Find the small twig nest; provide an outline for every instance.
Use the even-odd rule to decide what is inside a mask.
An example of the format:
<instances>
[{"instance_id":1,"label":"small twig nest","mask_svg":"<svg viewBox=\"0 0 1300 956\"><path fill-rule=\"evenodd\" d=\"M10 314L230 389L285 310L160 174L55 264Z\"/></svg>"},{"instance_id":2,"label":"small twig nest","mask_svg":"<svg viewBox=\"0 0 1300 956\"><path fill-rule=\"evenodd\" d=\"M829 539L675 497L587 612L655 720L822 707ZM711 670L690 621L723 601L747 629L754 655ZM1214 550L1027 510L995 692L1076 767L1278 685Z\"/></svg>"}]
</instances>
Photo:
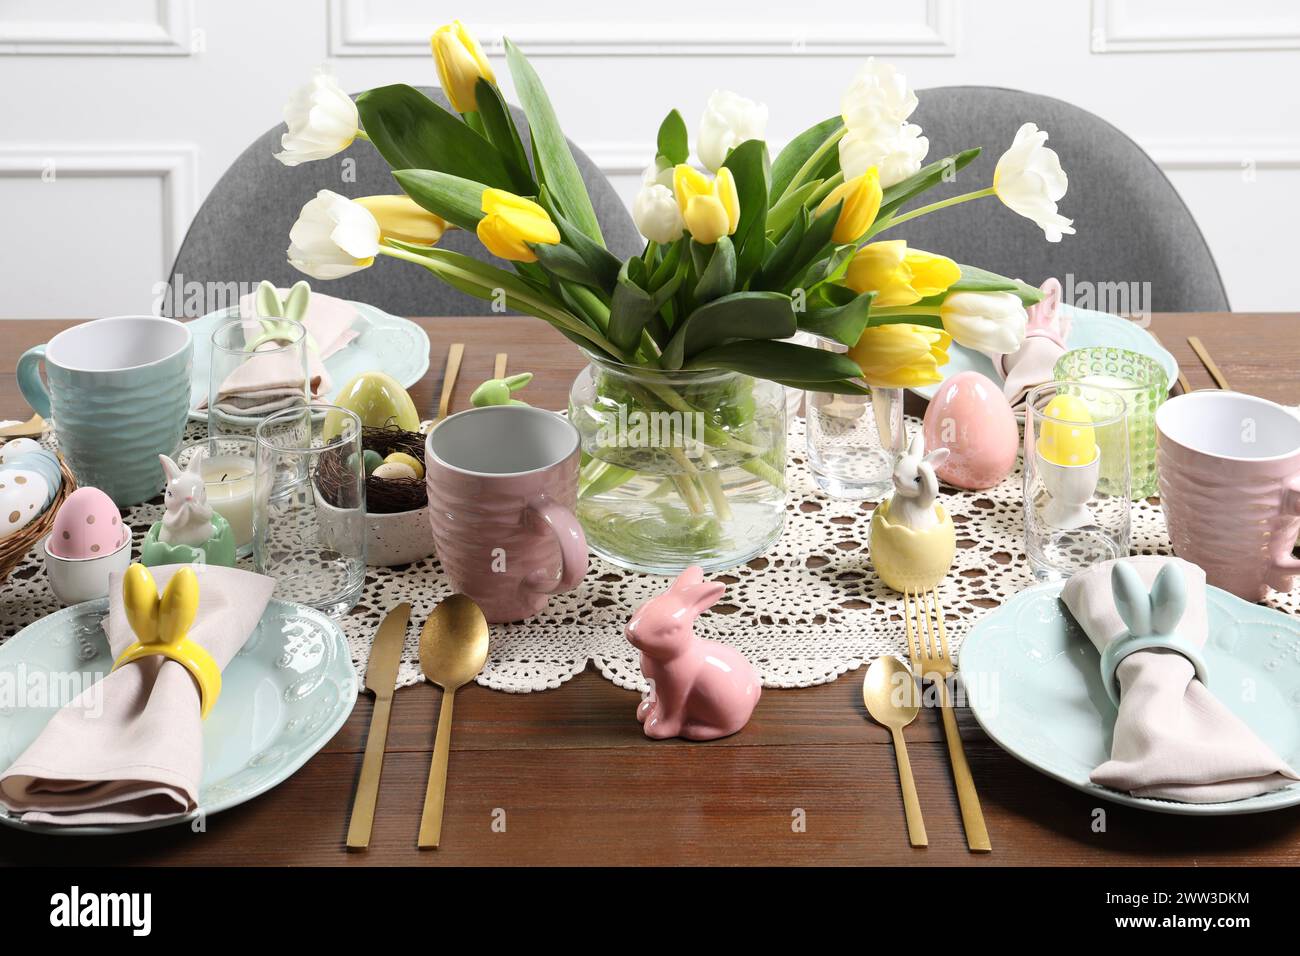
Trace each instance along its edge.
<instances>
[{"instance_id":1,"label":"small twig nest","mask_svg":"<svg viewBox=\"0 0 1300 956\"><path fill-rule=\"evenodd\" d=\"M392 479L379 478L372 475L366 478L366 498L367 512L374 514L390 514L417 510L427 505L427 490L423 478L415 479L404 478ZM406 453L424 465L424 435L403 430L392 424L381 427L364 426L362 430L362 450L372 450L385 457L394 452ZM337 491L343 481L347 479L348 467L345 455L327 455L322 460L318 477L319 488L329 502L336 504L339 498Z\"/></svg>"}]
</instances>

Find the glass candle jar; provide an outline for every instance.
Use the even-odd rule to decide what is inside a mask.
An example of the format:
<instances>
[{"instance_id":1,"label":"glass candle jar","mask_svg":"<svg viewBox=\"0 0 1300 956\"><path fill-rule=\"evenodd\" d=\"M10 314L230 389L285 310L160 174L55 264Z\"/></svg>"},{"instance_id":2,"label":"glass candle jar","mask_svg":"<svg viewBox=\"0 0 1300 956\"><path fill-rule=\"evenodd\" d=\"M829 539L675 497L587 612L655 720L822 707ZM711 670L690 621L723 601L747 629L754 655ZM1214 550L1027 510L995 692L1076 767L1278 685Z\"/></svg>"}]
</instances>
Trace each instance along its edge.
<instances>
[{"instance_id":1,"label":"glass candle jar","mask_svg":"<svg viewBox=\"0 0 1300 956\"><path fill-rule=\"evenodd\" d=\"M256 442L253 438L216 436L189 445L182 449L176 462L185 469L196 454L204 455L201 470L208 504L229 523L234 536L238 557L246 557L251 553L253 541L254 479Z\"/></svg>"},{"instance_id":2,"label":"glass candle jar","mask_svg":"<svg viewBox=\"0 0 1300 956\"><path fill-rule=\"evenodd\" d=\"M1128 556L1130 544L1129 438L1127 428L1127 401L1118 392L1097 386L1053 381L1033 389L1026 398L1023 492L1026 552L1032 572L1040 580L1063 580L1078 571L1111 559Z\"/></svg>"},{"instance_id":3,"label":"glass candle jar","mask_svg":"<svg viewBox=\"0 0 1300 956\"><path fill-rule=\"evenodd\" d=\"M1121 395L1127 403L1127 425L1132 498L1136 500L1157 495L1155 412L1168 396L1169 383L1164 368L1149 356L1119 348L1096 346L1069 351L1058 360L1054 369L1054 378L1061 382L1075 382L1106 388Z\"/></svg>"}]
</instances>

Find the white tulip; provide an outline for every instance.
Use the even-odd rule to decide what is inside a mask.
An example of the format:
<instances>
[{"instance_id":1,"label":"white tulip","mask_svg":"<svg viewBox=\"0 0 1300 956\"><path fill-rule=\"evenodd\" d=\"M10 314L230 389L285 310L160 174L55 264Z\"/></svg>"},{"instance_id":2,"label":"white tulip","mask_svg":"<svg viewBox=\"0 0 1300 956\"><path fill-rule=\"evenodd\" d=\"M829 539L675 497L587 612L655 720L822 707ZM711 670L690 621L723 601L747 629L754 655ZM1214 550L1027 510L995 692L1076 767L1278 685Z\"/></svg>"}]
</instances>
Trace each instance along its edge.
<instances>
[{"instance_id":1,"label":"white tulip","mask_svg":"<svg viewBox=\"0 0 1300 956\"><path fill-rule=\"evenodd\" d=\"M1000 158L995 168L993 187L999 199L1013 211L1032 220L1043 230L1048 241L1059 242L1063 234L1075 234L1072 221L1057 213L1057 203L1067 192L1068 180L1055 151L1045 146L1049 135L1030 122L1019 127L1012 145Z\"/></svg>"},{"instance_id":2,"label":"white tulip","mask_svg":"<svg viewBox=\"0 0 1300 956\"><path fill-rule=\"evenodd\" d=\"M642 172L642 185L658 184L670 189L672 188L675 166L674 164L661 157L656 157L655 161Z\"/></svg>"},{"instance_id":3,"label":"white tulip","mask_svg":"<svg viewBox=\"0 0 1300 956\"><path fill-rule=\"evenodd\" d=\"M902 125L915 109L918 102L915 94L908 85L906 77L888 63L877 63L874 58L869 58L842 97L841 112L846 126L851 130L883 126L896 127Z\"/></svg>"},{"instance_id":4,"label":"white tulip","mask_svg":"<svg viewBox=\"0 0 1300 956\"><path fill-rule=\"evenodd\" d=\"M709 170L716 172L722 165L729 151L747 140L764 138L768 117L768 107L732 92L715 90L709 98L700 124L697 154L700 160Z\"/></svg>"},{"instance_id":5,"label":"white tulip","mask_svg":"<svg viewBox=\"0 0 1300 956\"><path fill-rule=\"evenodd\" d=\"M944 328L959 345L978 351L991 354L1006 354L1016 352L1024 341L1028 319L1025 307L1017 296L1008 292L957 292L947 296L940 307L940 315Z\"/></svg>"},{"instance_id":6,"label":"white tulip","mask_svg":"<svg viewBox=\"0 0 1300 956\"><path fill-rule=\"evenodd\" d=\"M918 171L928 151L928 139L921 135L921 128L913 123L899 126L883 126L851 128L839 142L840 162L846 181L859 176L872 166L878 168L881 188L886 188L900 182Z\"/></svg>"},{"instance_id":7,"label":"white tulip","mask_svg":"<svg viewBox=\"0 0 1300 956\"><path fill-rule=\"evenodd\" d=\"M301 163L330 157L347 148L357 136L359 125L358 109L352 99L342 90L329 72L319 69L308 84L295 91L284 107L283 114L289 130L281 138L282 152L273 155L286 166L295 166Z\"/></svg>"},{"instance_id":8,"label":"white tulip","mask_svg":"<svg viewBox=\"0 0 1300 956\"><path fill-rule=\"evenodd\" d=\"M673 242L681 236L685 227L678 203L672 190L664 185L649 181L639 192L633 204L632 215L638 229L644 237L656 243L665 244Z\"/></svg>"},{"instance_id":9,"label":"white tulip","mask_svg":"<svg viewBox=\"0 0 1300 956\"><path fill-rule=\"evenodd\" d=\"M373 214L362 205L329 190L321 190L316 197L305 204L290 232L291 243L286 253L290 264L313 278L325 280L342 277L370 266L380 247L380 226Z\"/></svg>"}]
</instances>

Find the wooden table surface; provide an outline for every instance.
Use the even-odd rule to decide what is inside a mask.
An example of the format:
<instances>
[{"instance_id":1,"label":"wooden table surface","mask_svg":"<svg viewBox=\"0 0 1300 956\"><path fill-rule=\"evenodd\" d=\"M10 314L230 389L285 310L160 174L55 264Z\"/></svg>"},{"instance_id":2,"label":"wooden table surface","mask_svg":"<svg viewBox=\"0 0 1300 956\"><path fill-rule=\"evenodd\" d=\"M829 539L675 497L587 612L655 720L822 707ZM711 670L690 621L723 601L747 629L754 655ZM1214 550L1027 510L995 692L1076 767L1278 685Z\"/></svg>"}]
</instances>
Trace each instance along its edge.
<instances>
[{"instance_id":1,"label":"wooden table surface","mask_svg":"<svg viewBox=\"0 0 1300 956\"><path fill-rule=\"evenodd\" d=\"M208 819L205 833L179 827L108 838L41 837L0 828L0 861L34 863L138 863L231 865L790 864L1076 864L1137 866L1155 864L1294 864L1300 860L1300 809L1235 818L1189 818L1142 812L1097 800L1040 775L995 747L964 712L960 724L994 848L987 856L967 853L937 713L924 713L906 734L930 839L929 849L909 849L889 735L865 716L859 671L815 689L765 691L750 726L733 738L705 744L646 741L633 715L637 698L589 670L555 691L513 696L471 685L458 693L442 850L420 852L415 844L440 692L423 684L396 693L374 836L368 853L347 853L344 839L372 705L364 695L340 733L291 779L254 801ZM1300 314L1188 314L1154 316L1153 331L1177 358L1193 389L1213 386L1185 341L1199 335L1234 388L1289 404L1300 403ZM511 369L538 373L527 395L532 404L559 409L581 364L576 350L537 319L495 317L419 319L432 338L431 373L412 392L422 412L434 404L449 343L467 343L454 409L466 407L472 385L490 376L495 351L508 349ZM0 322L0 417L28 418L11 370L22 351L70 323L38 320Z\"/></svg>"}]
</instances>

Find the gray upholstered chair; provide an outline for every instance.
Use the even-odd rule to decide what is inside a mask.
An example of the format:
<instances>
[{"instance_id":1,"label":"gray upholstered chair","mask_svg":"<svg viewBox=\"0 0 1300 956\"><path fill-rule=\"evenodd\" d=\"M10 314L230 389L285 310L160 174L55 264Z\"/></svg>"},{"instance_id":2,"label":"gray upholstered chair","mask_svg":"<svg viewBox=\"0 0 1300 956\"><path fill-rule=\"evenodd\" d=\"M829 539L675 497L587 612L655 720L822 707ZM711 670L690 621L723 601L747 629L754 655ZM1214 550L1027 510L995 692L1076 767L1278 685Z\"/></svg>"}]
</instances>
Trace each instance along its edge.
<instances>
[{"instance_id":1,"label":"gray upholstered chair","mask_svg":"<svg viewBox=\"0 0 1300 956\"><path fill-rule=\"evenodd\" d=\"M1082 282L1150 283L1150 311L1227 311L1227 298L1214 258L1192 215L1167 178L1146 153L1124 133L1088 111L1051 97L1007 89L971 86L918 90L919 106L913 117L930 140L929 161L978 144L984 152L950 184L944 184L925 194L926 203L990 183L998 157L1010 145L1021 122L1033 122L1050 134L1048 145L1058 152L1069 178L1069 190L1059 206L1063 215L1073 219L1077 233L1049 244L1036 224L1003 208L992 198L967 203L900 226L897 233L912 245L1036 284L1050 276Z\"/></svg>"},{"instance_id":2,"label":"gray upholstered chair","mask_svg":"<svg viewBox=\"0 0 1300 956\"><path fill-rule=\"evenodd\" d=\"M227 283L253 283L266 278L284 287L304 277L285 260L289 231L303 204L324 188L352 197L400 192L386 163L370 143L358 140L343 155L288 168L272 157L279 149L283 123L255 140L222 176L197 213L174 262L172 281ZM488 315L491 304L456 291L419 267L380 256L373 267L334 281L312 281L315 288L338 297L367 302L395 315ZM574 151L609 249L621 258L640 252L644 246L624 203L594 163L575 146ZM451 229L441 245L485 260L494 261L473 235ZM344 157L355 158L355 182L342 182L340 160ZM440 89L424 88L424 92L446 107L448 103ZM521 109L512 107L516 122L524 131L523 142L529 144Z\"/></svg>"}]
</instances>

